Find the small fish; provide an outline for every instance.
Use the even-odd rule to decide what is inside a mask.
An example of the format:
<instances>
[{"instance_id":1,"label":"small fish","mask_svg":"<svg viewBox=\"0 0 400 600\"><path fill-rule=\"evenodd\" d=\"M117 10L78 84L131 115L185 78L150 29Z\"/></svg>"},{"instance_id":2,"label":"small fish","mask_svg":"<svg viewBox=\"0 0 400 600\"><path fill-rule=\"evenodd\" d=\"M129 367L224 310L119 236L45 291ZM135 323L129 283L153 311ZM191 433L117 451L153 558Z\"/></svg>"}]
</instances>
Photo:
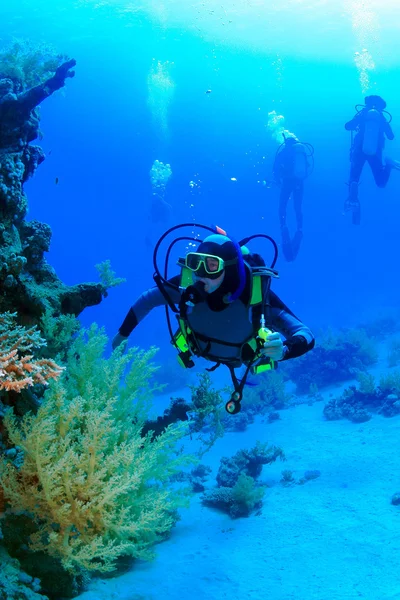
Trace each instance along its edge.
<instances>
[{"instance_id":1,"label":"small fish","mask_svg":"<svg viewBox=\"0 0 400 600\"><path fill-rule=\"evenodd\" d=\"M207 89L205 93L207 94L211 94L212 92L211 88L210 90L209 88L208 91Z\"/></svg>"},{"instance_id":2,"label":"small fish","mask_svg":"<svg viewBox=\"0 0 400 600\"><path fill-rule=\"evenodd\" d=\"M55 179L55 184L57 185L59 183L59 179L57 176Z\"/></svg>"},{"instance_id":3,"label":"small fish","mask_svg":"<svg viewBox=\"0 0 400 600\"><path fill-rule=\"evenodd\" d=\"M234 177L231 177L231 181L237 182L236 181L238 180Z\"/></svg>"}]
</instances>

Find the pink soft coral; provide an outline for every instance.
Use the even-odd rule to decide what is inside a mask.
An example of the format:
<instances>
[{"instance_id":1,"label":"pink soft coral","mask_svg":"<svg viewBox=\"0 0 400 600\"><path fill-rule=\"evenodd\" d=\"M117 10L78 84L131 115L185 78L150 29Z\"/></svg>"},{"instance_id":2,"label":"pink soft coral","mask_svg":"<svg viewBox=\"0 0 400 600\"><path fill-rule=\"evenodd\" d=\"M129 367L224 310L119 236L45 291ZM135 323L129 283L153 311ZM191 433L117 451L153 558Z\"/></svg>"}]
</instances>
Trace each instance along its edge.
<instances>
[{"instance_id":1,"label":"pink soft coral","mask_svg":"<svg viewBox=\"0 0 400 600\"><path fill-rule=\"evenodd\" d=\"M37 383L47 385L49 379L56 379L61 373L63 369L50 359L35 359L31 352L33 348L40 348L46 344L39 331L36 327L28 328L16 325L16 313L8 313L0 314L0 389L18 392Z\"/></svg>"}]
</instances>

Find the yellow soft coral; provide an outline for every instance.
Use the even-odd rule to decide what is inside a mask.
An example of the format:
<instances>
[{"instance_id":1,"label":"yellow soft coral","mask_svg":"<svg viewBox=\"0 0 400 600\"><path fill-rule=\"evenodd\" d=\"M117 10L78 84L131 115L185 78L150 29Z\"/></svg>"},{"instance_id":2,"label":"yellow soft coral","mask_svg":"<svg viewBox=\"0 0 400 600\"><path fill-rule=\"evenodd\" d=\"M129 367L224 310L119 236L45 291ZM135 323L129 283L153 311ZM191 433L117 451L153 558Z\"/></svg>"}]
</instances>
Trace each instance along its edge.
<instances>
[{"instance_id":1,"label":"yellow soft coral","mask_svg":"<svg viewBox=\"0 0 400 600\"><path fill-rule=\"evenodd\" d=\"M59 558L66 569L76 573L82 570L111 571L118 556L127 554L142 559L151 559L153 544L173 526L174 511L184 495L177 490L173 491L167 486L169 478L187 459L174 453L177 440L183 435L183 425L170 427L153 442L140 436L151 391L151 377L155 369L150 362L156 349L145 352L134 349L125 354L118 350L107 360L101 357L108 339L94 327L86 336L82 333L71 348L65 375L46 392L45 400L36 415L25 416L19 424L10 411L4 420L10 440L24 451L24 463L18 470L12 463L5 461L0 466L0 481L7 500L15 510L24 510L31 514L40 527L31 540L31 547ZM121 382L130 363L130 368L121 387Z\"/></svg>"},{"instance_id":2,"label":"yellow soft coral","mask_svg":"<svg viewBox=\"0 0 400 600\"><path fill-rule=\"evenodd\" d=\"M16 313L7 313L0 314L0 389L18 392L37 383L47 385L49 379L55 379L60 376L62 369L54 361L47 359L37 359L29 352L34 348L39 348L47 344L41 336L36 326L28 329L16 324Z\"/></svg>"}]
</instances>

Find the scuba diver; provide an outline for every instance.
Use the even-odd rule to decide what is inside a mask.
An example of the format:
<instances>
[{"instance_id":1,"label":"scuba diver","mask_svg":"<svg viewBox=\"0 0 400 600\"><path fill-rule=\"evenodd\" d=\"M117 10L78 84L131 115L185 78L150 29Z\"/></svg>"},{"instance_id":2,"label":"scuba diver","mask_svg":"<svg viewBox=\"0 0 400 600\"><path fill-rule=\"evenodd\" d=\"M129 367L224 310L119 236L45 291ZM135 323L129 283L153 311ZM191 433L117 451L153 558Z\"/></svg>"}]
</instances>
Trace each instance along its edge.
<instances>
[{"instance_id":1,"label":"scuba diver","mask_svg":"<svg viewBox=\"0 0 400 600\"><path fill-rule=\"evenodd\" d=\"M400 162L387 158L384 165L382 156L385 143L385 135L388 140L394 140L394 135L390 124L392 117L386 110L386 102L378 95L365 96L365 105L355 107L357 112L353 118L345 124L345 129L352 132L351 141L350 160L351 164L349 186L349 194L344 207L345 212L352 211L352 224L359 225L361 216L358 194L359 181L365 163L367 160L371 168L376 185L380 188L384 188L388 182L392 168L400 169ZM388 121L384 115L388 115Z\"/></svg>"},{"instance_id":2,"label":"scuba diver","mask_svg":"<svg viewBox=\"0 0 400 600\"><path fill-rule=\"evenodd\" d=\"M244 385L249 372L256 374L275 368L278 362L300 356L314 347L314 337L310 329L301 322L270 288L271 278L279 276L274 269L278 253L276 243L269 236L262 234L250 236L238 243L233 240L221 229L195 224L200 228L211 232L197 248L178 260L178 265L181 269L181 274L168 279L168 260L173 246L177 241L188 240L199 243L199 239L194 237L179 237L170 244L167 252L163 276L157 264L157 256L160 245L169 234L183 227L193 227L192 223L174 226L162 235L155 248L153 258L155 287L143 293L129 310L112 343L114 349L127 339L132 332L154 307L165 305L167 314L167 320L172 342L178 352L178 360L183 367L190 368L194 366L193 358L202 357L216 364L208 370L213 371L222 364L228 366L234 388L231 398L226 404L226 410L231 414L239 413ZM274 260L269 268L260 255L250 253L245 244L257 237L263 237L270 241L274 248ZM172 331L168 307L175 313L179 327L176 333ZM240 381L235 374L235 369L243 366L246 370Z\"/></svg>"},{"instance_id":3,"label":"scuba diver","mask_svg":"<svg viewBox=\"0 0 400 600\"><path fill-rule=\"evenodd\" d=\"M284 136L284 141L278 149L275 158L273 169L274 179L281 187L279 209L279 216L282 239L282 246L285 257L288 262L294 261L298 254L303 236L303 223L302 204L304 188L304 180L310 175L313 168L313 159L314 149L309 143L301 143L294 135L288 136ZM287 224L287 208L290 197L293 197L294 207L297 229L292 240L291 238Z\"/></svg>"},{"instance_id":4,"label":"scuba diver","mask_svg":"<svg viewBox=\"0 0 400 600\"><path fill-rule=\"evenodd\" d=\"M172 206L168 203L165 200L160 194L153 193L152 196L150 211L148 219L148 224L147 231L145 235L145 243L147 248L151 250L156 246L154 240L160 236L159 225L163 225L163 229L167 226L173 212Z\"/></svg>"}]
</instances>

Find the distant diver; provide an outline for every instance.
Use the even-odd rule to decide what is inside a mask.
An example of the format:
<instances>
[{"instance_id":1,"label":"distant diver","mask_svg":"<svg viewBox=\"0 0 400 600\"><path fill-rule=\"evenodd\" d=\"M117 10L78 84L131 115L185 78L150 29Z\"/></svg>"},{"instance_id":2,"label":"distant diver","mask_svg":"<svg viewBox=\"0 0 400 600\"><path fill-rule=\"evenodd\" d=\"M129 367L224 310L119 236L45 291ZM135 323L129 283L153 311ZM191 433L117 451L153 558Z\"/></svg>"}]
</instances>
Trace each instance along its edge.
<instances>
[{"instance_id":1,"label":"distant diver","mask_svg":"<svg viewBox=\"0 0 400 600\"><path fill-rule=\"evenodd\" d=\"M300 356L314 347L314 337L309 328L301 322L270 288L272 277L278 277L274 267L278 255L276 243L269 236L262 234L250 236L236 243L222 229L209 227L196 223L196 227L211 232L199 245L195 251L191 251L177 261L181 274L168 279L168 261L174 244L180 240L199 242L198 238L186 236L179 237L170 244L166 256L164 268L160 270L157 258L160 245L168 235L180 229L194 226L190 223L171 227L158 241L153 253L154 279L156 286L144 292L131 307L113 340L114 349L124 342L141 321L156 307L165 306L175 313L179 326L177 332L173 333L168 310L167 317L171 340L178 352L178 359L182 367L192 368L196 357L202 357L216 364L207 370L212 371L222 364L228 367L234 388L231 398L226 405L226 410L231 414L239 413L243 390L249 373L257 374L275 368L278 362ZM247 247L248 242L257 237L265 238L273 244L274 258L269 268L260 255L250 253ZM235 369L244 366L246 371L240 379L235 375Z\"/></svg>"},{"instance_id":2,"label":"distant diver","mask_svg":"<svg viewBox=\"0 0 400 600\"><path fill-rule=\"evenodd\" d=\"M302 205L304 190L304 180L311 174L314 164L313 156L314 150L310 143L301 143L294 135L288 136L284 136L284 141L278 149L276 153L273 169L274 181L281 186L279 206L279 217L282 239L282 247L284 255L287 261L291 262L295 260L299 251L303 235L303 222ZM287 207L291 196L293 200L297 228L292 240L287 225Z\"/></svg>"},{"instance_id":3,"label":"distant diver","mask_svg":"<svg viewBox=\"0 0 400 600\"><path fill-rule=\"evenodd\" d=\"M162 196L156 193L153 193L151 202L150 215L150 219L153 224L160 223L167 224L171 217L172 213L172 206L168 203L165 200Z\"/></svg>"},{"instance_id":4,"label":"distant diver","mask_svg":"<svg viewBox=\"0 0 400 600\"><path fill-rule=\"evenodd\" d=\"M360 224L361 214L358 192L359 182L365 162L369 163L376 185L380 188L384 188L388 182L392 168L400 169L400 162L387 158L383 165L383 151L385 143L385 137L389 140L394 140L394 135L390 124L392 117L386 110L386 103L382 97L375 95L365 96L365 105L356 105L356 114L350 121L345 124L345 129L351 132L351 140L350 159L351 165L349 183L349 194L344 207L345 212L352 211L352 222L355 226Z\"/></svg>"}]
</instances>

